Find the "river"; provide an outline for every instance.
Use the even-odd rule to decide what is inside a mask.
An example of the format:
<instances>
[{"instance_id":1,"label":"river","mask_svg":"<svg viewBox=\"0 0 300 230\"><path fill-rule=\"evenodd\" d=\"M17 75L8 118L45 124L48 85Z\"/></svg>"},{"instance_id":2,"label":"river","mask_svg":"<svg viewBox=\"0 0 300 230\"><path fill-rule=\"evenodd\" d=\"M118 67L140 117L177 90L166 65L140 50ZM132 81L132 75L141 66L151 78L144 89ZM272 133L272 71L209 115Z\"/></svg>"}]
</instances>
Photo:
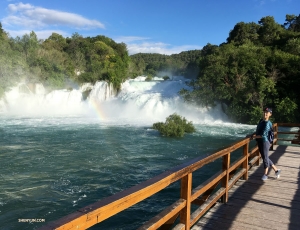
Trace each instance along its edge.
<instances>
[{"instance_id":1,"label":"river","mask_svg":"<svg viewBox=\"0 0 300 230\"><path fill-rule=\"evenodd\" d=\"M71 91L64 90L52 92L22 92L19 87L6 94L6 101L0 114L0 217L1 229L35 229L51 221L56 220L85 206L149 179L177 165L204 154L208 154L220 148L227 146L254 131L255 126L230 123L219 107L210 110L186 105L177 93L181 88L185 87L185 80L179 77L169 81L156 80L147 83L143 77L124 82L120 93L115 97L109 85L102 83L92 88L89 98L84 102L81 97L82 89L78 88ZM172 204L179 196L178 184L176 183L150 199L140 203L104 222L90 229L135 229L160 211L164 205ZM193 122L196 128L196 133L187 134L182 138L170 138L161 136L159 132L152 129L152 123L165 120L167 116L175 112ZM203 180L214 171L214 167L206 167L192 179L197 182ZM44 222L22 222L26 219L35 219Z\"/></svg>"}]
</instances>

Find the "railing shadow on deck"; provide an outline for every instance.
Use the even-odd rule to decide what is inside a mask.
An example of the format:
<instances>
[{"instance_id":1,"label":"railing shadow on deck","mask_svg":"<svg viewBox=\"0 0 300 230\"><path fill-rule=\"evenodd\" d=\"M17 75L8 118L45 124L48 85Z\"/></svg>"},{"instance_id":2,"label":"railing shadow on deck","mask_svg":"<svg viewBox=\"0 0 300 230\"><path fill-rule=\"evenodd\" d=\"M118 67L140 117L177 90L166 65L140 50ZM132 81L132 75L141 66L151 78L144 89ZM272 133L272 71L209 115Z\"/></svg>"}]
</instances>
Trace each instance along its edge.
<instances>
[{"instance_id":1,"label":"railing shadow on deck","mask_svg":"<svg viewBox=\"0 0 300 230\"><path fill-rule=\"evenodd\" d=\"M251 189L247 189L247 194L241 198L241 194L244 194L245 190L243 187L239 187L232 192L231 196L236 198L235 200L229 199L228 203L224 206L222 205L216 208L215 207L213 212L215 216L214 218L203 216L205 220L198 223L197 225L202 229L229 229L234 228L232 219L233 220L237 221L237 217L241 212L241 210L245 208L250 200L258 204L263 202L259 200L251 198L258 192L265 182L261 181L261 178L264 172L262 165L261 163L260 166L252 168L253 172L251 176L248 181L251 182ZM276 165L281 155L281 150L277 148L275 151L270 151L271 155L270 158L273 162ZM268 174L273 173L270 169ZM268 180L273 179L271 175ZM247 222L243 224L247 227ZM287 146L279 146L285 148ZM215 218L219 218L217 222ZM274 204L269 203L270 206Z\"/></svg>"},{"instance_id":2,"label":"railing shadow on deck","mask_svg":"<svg viewBox=\"0 0 300 230\"><path fill-rule=\"evenodd\" d=\"M299 217L300 219L299 212L300 194L300 168L296 168L298 169L298 175L297 180L298 188L297 188L292 201L291 202L291 208L290 223L288 227L288 229L294 229L294 227L293 223L295 223L299 222ZM286 141L291 141L292 144L300 144L300 126L297 126L297 124L289 124L289 127L299 127L299 128L298 132L292 132L295 136L292 140L288 140ZM286 146L280 146L280 148L286 148ZM278 125L282 125L280 122ZM285 134L288 134L284 132L282 132ZM285 140L284 138L281 140ZM296 154L300 154L300 153L296 153Z\"/></svg>"},{"instance_id":3,"label":"railing shadow on deck","mask_svg":"<svg viewBox=\"0 0 300 230\"><path fill-rule=\"evenodd\" d=\"M171 184L180 180L181 185L180 189L180 199L151 219L138 229L159 229L157 228L167 229L170 227L175 227L172 229L189 229L217 202L221 200L225 204L228 200L228 192L240 178L248 180L248 170L253 166L259 164L259 154L257 146L249 150L249 146L250 138L245 138L225 148L207 156L202 156L194 159L186 163L173 168L159 175L140 184L80 209L77 211L56 221L51 222L40 228L40 230L61 229L85 229L103 221L116 214L142 201L164 189ZM218 159L222 160L221 165L222 169L195 188L192 188L192 180L193 172ZM231 153L239 149L243 155L232 163ZM275 145L278 138L278 126L274 123L275 139ZM196 210L192 210L192 204L198 207Z\"/></svg>"},{"instance_id":4,"label":"railing shadow on deck","mask_svg":"<svg viewBox=\"0 0 300 230\"><path fill-rule=\"evenodd\" d=\"M282 207L290 209L290 217L288 229L295 229L294 223L299 223L299 218L300 218L299 214L300 182L300 168L296 168L298 169L298 189L297 189L293 200L291 200L291 207L281 206ZM257 192L263 186L265 182L260 181L262 176L264 172L262 165L260 167L256 167L251 177L255 179L251 179L255 185L250 187L252 189L247 191L248 197L254 196ZM214 219L209 219L204 222L206 223L199 226L204 229L231 229L233 222L220 223L216 223ZM270 158L275 165L277 165L277 169L282 165L278 165L279 160L282 156L282 153L286 152L287 146L285 145L277 146L275 151L273 151L273 147L270 151ZM230 218L229 219L233 220L241 211L248 203L249 199L239 199L239 204L234 206L234 212L230 212ZM283 138L278 138L278 134L296 134L293 132L278 132L278 126L287 126L283 123L275 124L276 133L275 138L276 138L275 143L279 140L292 141L291 139ZM217 213L219 208L222 214L222 216L226 216L225 210L230 211L221 206L213 211ZM238 188L233 192L232 197L235 194L239 194L244 188ZM268 173L270 175L269 179L275 179L272 174L274 174L274 172L271 168ZM274 206L280 206L279 204L268 203L269 205ZM253 201L262 202L262 201L255 199L250 199ZM292 124L298 127L298 124ZM288 125L289 128L293 126Z\"/></svg>"},{"instance_id":5,"label":"railing shadow on deck","mask_svg":"<svg viewBox=\"0 0 300 230\"><path fill-rule=\"evenodd\" d=\"M300 222L299 221L299 211L300 195L300 169L299 169L297 181L298 187L295 194L293 199L292 202L291 206L291 210L297 210L293 212L297 212L298 215L294 215L292 212L293 215L291 215L290 220L289 230L290 229L292 229L292 223ZM299 152L298 154L300 154Z\"/></svg>"}]
</instances>

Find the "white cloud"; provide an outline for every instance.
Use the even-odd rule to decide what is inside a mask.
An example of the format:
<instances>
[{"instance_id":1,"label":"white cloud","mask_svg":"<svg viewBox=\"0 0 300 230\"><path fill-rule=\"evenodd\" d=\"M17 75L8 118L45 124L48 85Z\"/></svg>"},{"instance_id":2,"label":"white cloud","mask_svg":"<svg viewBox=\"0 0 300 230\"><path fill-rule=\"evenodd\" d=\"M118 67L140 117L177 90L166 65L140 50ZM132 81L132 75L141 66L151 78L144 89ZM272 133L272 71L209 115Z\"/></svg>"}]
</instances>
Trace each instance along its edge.
<instances>
[{"instance_id":1,"label":"white cloud","mask_svg":"<svg viewBox=\"0 0 300 230\"><path fill-rule=\"evenodd\" d=\"M92 20L85 18L82 16L77 14L65 12L39 7L34 6L30 4L17 3L17 4L8 4L9 15L2 19L3 24L9 26L19 26L32 29L39 28L45 28L49 26L66 26L74 28L83 29L100 28L104 29L106 27L102 23L96 20Z\"/></svg>"},{"instance_id":2,"label":"white cloud","mask_svg":"<svg viewBox=\"0 0 300 230\"><path fill-rule=\"evenodd\" d=\"M127 44L128 51L130 55L137 53L156 53L169 55L174 54L181 53L179 52L197 49L202 49L202 47L198 46L187 45L179 46L171 46L171 45L159 42L155 43L146 42L139 44L137 43L133 44L131 43Z\"/></svg>"},{"instance_id":3,"label":"white cloud","mask_svg":"<svg viewBox=\"0 0 300 230\"><path fill-rule=\"evenodd\" d=\"M121 42L128 43L136 41L140 41L150 39L150 38L141 37L135 36L120 36L122 37L115 38L115 41L119 43Z\"/></svg>"},{"instance_id":4,"label":"white cloud","mask_svg":"<svg viewBox=\"0 0 300 230\"><path fill-rule=\"evenodd\" d=\"M120 37L113 39L117 42L122 42L126 43L128 51L130 55L137 53L156 53L169 55L179 53L183 51L185 51L197 49L202 49L202 47L200 46L191 45L173 46L172 45L160 42L145 42L145 40L150 40L152 39L147 37L129 36L122 36L124 37Z\"/></svg>"}]
</instances>

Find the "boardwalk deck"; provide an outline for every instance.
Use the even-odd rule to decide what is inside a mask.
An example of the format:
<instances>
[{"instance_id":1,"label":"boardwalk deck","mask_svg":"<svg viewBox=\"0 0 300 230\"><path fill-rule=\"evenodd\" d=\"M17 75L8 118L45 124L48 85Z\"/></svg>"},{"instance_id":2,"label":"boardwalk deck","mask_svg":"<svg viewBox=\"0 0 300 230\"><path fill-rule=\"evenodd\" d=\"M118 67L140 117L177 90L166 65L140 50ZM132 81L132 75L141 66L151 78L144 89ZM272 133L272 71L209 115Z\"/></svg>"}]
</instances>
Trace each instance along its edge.
<instances>
[{"instance_id":1,"label":"boardwalk deck","mask_svg":"<svg viewBox=\"0 0 300 230\"><path fill-rule=\"evenodd\" d=\"M269 179L265 182L260 179L264 170L262 164L249 171L249 178L247 181L239 180L235 186L229 191L229 199L227 204L218 203L192 227L192 230L213 229L234 229L239 230L248 229L279 229L300 230L300 147L288 146L274 146L274 151L270 151L270 158L278 168L282 170L280 179L276 179L273 171L269 173Z\"/></svg>"}]
</instances>

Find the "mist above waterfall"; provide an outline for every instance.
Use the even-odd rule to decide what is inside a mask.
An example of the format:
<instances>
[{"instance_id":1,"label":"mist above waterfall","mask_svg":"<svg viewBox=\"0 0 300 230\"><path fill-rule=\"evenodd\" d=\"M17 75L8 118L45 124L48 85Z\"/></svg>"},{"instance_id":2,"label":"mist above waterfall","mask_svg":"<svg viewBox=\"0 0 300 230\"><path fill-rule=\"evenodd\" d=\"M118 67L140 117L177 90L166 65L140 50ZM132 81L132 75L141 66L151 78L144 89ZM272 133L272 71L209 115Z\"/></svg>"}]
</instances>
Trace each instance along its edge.
<instances>
[{"instance_id":1,"label":"mist above waterfall","mask_svg":"<svg viewBox=\"0 0 300 230\"><path fill-rule=\"evenodd\" d=\"M34 117L51 117L56 116L81 117L85 119L95 119L101 122L120 124L147 124L159 121L164 121L166 117L171 114L176 113L187 118L195 123L206 123L226 121L226 117L218 107L214 109L209 110L205 108L196 107L185 103L178 93L183 88L188 89L185 83L187 79L180 77L174 77L170 80L165 81L161 78L156 77L151 81L145 81L146 77L142 76L128 80L122 84L120 92L116 95L115 91L111 85L104 81L98 82L94 85L89 84L85 84L73 90L55 90L47 94L40 83L30 88L22 84L10 90L0 102L0 110L2 114L9 116Z\"/></svg>"}]
</instances>

